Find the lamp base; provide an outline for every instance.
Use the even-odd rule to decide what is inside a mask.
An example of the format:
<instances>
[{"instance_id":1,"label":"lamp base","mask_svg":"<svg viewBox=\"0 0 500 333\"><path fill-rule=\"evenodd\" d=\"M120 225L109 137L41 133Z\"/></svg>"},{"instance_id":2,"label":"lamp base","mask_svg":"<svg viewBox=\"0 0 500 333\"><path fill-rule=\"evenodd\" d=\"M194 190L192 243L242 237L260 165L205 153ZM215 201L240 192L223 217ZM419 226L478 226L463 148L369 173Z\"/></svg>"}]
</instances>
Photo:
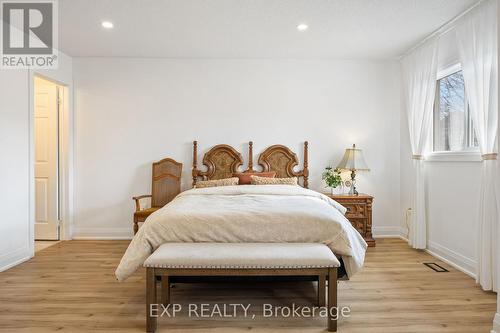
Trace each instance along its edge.
<instances>
[{"instance_id":1,"label":"lamp base","mask_svg":"<svg viewBox=\"0 0 500 333\"><path fill-rule=\"evenodd\" d=\"M351 170L351 185L349 193L349 195L353 195L355 196L359 195L358 191L356 189L355 182L355 178L356 174L355 170Z\"/></svg>"},{"instance_id":2,"label":"lamp base","mask_svg":"<svg viewBox=\"0 0 500 333\"><path fill-rule=\"evenodd\" d=\"M355 186L353 185L352 185L348 194L352 196L356 196L359 195L358 191L357 191Z\"/></svg>"}]
</instances>

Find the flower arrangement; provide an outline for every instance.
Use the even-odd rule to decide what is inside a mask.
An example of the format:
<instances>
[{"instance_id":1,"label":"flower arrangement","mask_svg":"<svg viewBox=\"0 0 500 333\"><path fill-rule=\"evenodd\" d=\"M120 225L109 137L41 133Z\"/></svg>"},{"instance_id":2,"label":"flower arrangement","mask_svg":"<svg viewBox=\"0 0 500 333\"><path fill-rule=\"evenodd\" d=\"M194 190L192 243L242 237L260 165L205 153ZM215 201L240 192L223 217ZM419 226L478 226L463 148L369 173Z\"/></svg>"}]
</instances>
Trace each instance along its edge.
<instances>
[{"instance_id":1,"label":"flower arrangement","mask_svg":"<svg viewBox=\"0 0 500 333\"><path fill-rule=\"evenodd\" d=\"M326 182L327 187L331 188L331 189L333 193L333 189L338 187L338 186L342 185L341 171L337 168L333 169L332 167L326 167L325 170L322 175L322 179Z\"/></svg>"}]
</instances>

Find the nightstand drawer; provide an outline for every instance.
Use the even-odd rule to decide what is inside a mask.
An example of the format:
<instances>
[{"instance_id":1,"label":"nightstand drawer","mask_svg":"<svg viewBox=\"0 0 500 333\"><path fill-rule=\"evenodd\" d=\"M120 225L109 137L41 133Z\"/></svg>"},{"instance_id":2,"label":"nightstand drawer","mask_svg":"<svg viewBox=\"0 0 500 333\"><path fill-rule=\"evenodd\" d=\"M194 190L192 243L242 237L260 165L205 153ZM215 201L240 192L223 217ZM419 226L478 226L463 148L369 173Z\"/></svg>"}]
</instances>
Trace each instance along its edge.
<instances>
[{"instance_id":1,"label":"nightstand drawer","mask_svg":"<svg viewBox=\"0 0 500 333\"><path fill-rule=\"evenodd\" d=\"M365 194L355 195L337 195L325 194L342 205L347 209L345 216L356 230L361 234L369 246L375 246L375 241L372 236L372 207L373 197Z\"/></svg>"},{"instance_id":2,"label":"nightstand drawer","mask_svg":"<svg viewBox=\"0 0 500 333\"><path fill-rule=\"evenodd\" d=\"M356 230L362 235L365 235L366 233L366 220L364 219L360 219L348 218L348 219Z\"/></svg>"},{"instance_id":3,"label":"nightstand drawer","mask_svg":"<svg viewBox=\"0 0 500 333\"><path fill-rule=\"evenodd\" d=\"M348 219L355 218L365 218L367 214L366 213L366 203L360 204L352 203L354 204L346 204L345 206L347 210L345 215Z\"/></svg>"}]
</instances>

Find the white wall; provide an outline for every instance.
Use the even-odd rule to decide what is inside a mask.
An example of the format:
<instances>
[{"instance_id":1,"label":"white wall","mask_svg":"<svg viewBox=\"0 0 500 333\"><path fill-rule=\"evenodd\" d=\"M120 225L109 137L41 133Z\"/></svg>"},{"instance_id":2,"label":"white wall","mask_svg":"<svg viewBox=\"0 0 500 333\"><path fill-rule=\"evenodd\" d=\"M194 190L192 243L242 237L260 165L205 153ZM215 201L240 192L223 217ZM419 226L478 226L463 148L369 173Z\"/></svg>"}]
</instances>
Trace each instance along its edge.
<instances>
[{"instance_id":1,"label":"white wall","mask_svg":"<svg viewBox=\"0 0 500 333\"><path fill-rule=\"evenodd\" d=\"M481 174L481 162L462 162L426 161L426 187L428 249L443 258L459 266L470 275L475 275L476 251L476 239L479 190ZM412 186L412 163L406 116L403 111L402 120L401 159L401 216L403 235L407 237L407 230L404 220L405 211L411 206L410 190Z\"/></svg>"},{"instance_id":2,"label":"white wall","mask_svg":"<svg viewBox=\"0 0 500 333\"><path fill-rule=\"evenodd\" d=\"M33 154L32 147L32 100L31 96L33 73L27 70L12 70L0 70L0 151L2 151L2 159L0 165L0 215L5 217L0 224L0 271L4 270L33 256L33 241L34 211L33 198L30 191L34 185L32 158ZM60 60L59 69L40 71L44 76L62 81L71 80L72 65L70 57L60 52L59 56Z\"/></svg>"},{"instance_id":3,"label":"white wall","mask_svg":"<svg viewBox=\"0 0 500 333\"><path fill-rule=\"evenodd\" d=\"M500 292L497 291L497 312L494 318L493 323L493 333L500 333ZM497 254L497 286L500 286L500 255ZM497 48L500 44L500 26L497 19ZM500 228L497 228L497 244L500 244ZM500 20L500 1L497 4L497 16ZM500 63L500 52L497 52L497 64ZM497 178L497 184L498 184L497 188L500 193L500 180ZM498 86L498 94L500 97L500 86ZM500 146L500 134L498 138L499 142L499 148ZM498 120L499 124L500 129L500 116ZM500 198L497 198L498 201Z\"/></svg>"},{"instance_id":4,"label":"white wall","mask_svg":"<svg viewBox=\"0 0 500 333\"><path fill-rule=\"evenodd\" d=\"M150 192L150 168L153 161L170 156L184 163L183 188L189 188L192 157L192 140L197 139L202 153L215 144L224 143L230 144L241 151L246 160L247 142L253 139L255 156L268 145L279 143L287 145L302 156L302 142L307 139L310 143L310 179L312 189L323 190L320 175L323 167L339 162L345 148L355 143L364 150L371 172L359 175L359 190L375 195L374 222L376 232L395 233L399 232L399 138L400 134L399 67L396 62L297 60L187 60L108 58L78 58L74 60L76 124L75 237L125 238L131 236L133 207L132 196Z\"/></svg>"},{"instance_id":5,"label":"white wall","mask_svg":"<svg viewBox=\"0 0 500 333\"><path fill-rule=\"evenodd\" d=\"M428 250L456 265L471 275L475 275L475 265L477 257L476 248L477 217L479 200L479 190L481 175L481 162L474 162L426 161L426 182L428 234ZM411 152L407 122L406 111L402 107L401 128L401 204L401 217L411 205L410 196L412 171ZM443 70L459 62L458 50L454 37L454 29L440 38L439 47L439 62L438 71ZM402 222L403 230L406 236L407 231L403 218Z\"/></svg>"}]
</instances>

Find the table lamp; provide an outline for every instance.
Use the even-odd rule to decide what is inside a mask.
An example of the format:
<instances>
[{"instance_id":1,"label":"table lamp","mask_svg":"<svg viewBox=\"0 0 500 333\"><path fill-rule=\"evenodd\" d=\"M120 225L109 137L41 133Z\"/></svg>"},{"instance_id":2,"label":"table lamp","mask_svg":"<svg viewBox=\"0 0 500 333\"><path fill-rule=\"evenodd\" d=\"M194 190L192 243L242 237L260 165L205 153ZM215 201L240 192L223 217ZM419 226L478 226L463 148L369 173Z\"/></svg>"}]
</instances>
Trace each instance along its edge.
<instances>
[{"instance_id":1,"label":"table lamp","mask_svg":"<svg viewBox=\"0 0 500 333\"><path fill-rule=\"evenodd\" d=\"M352 148L347 148L341 161L336 168L343 170L347 170L351 171L351 185L349 195L358 195L355 185L355 181L356 171L370 171L366 163L361 149L356 148L355 144L353 144Z\"/></svg>"}]
</instances>

